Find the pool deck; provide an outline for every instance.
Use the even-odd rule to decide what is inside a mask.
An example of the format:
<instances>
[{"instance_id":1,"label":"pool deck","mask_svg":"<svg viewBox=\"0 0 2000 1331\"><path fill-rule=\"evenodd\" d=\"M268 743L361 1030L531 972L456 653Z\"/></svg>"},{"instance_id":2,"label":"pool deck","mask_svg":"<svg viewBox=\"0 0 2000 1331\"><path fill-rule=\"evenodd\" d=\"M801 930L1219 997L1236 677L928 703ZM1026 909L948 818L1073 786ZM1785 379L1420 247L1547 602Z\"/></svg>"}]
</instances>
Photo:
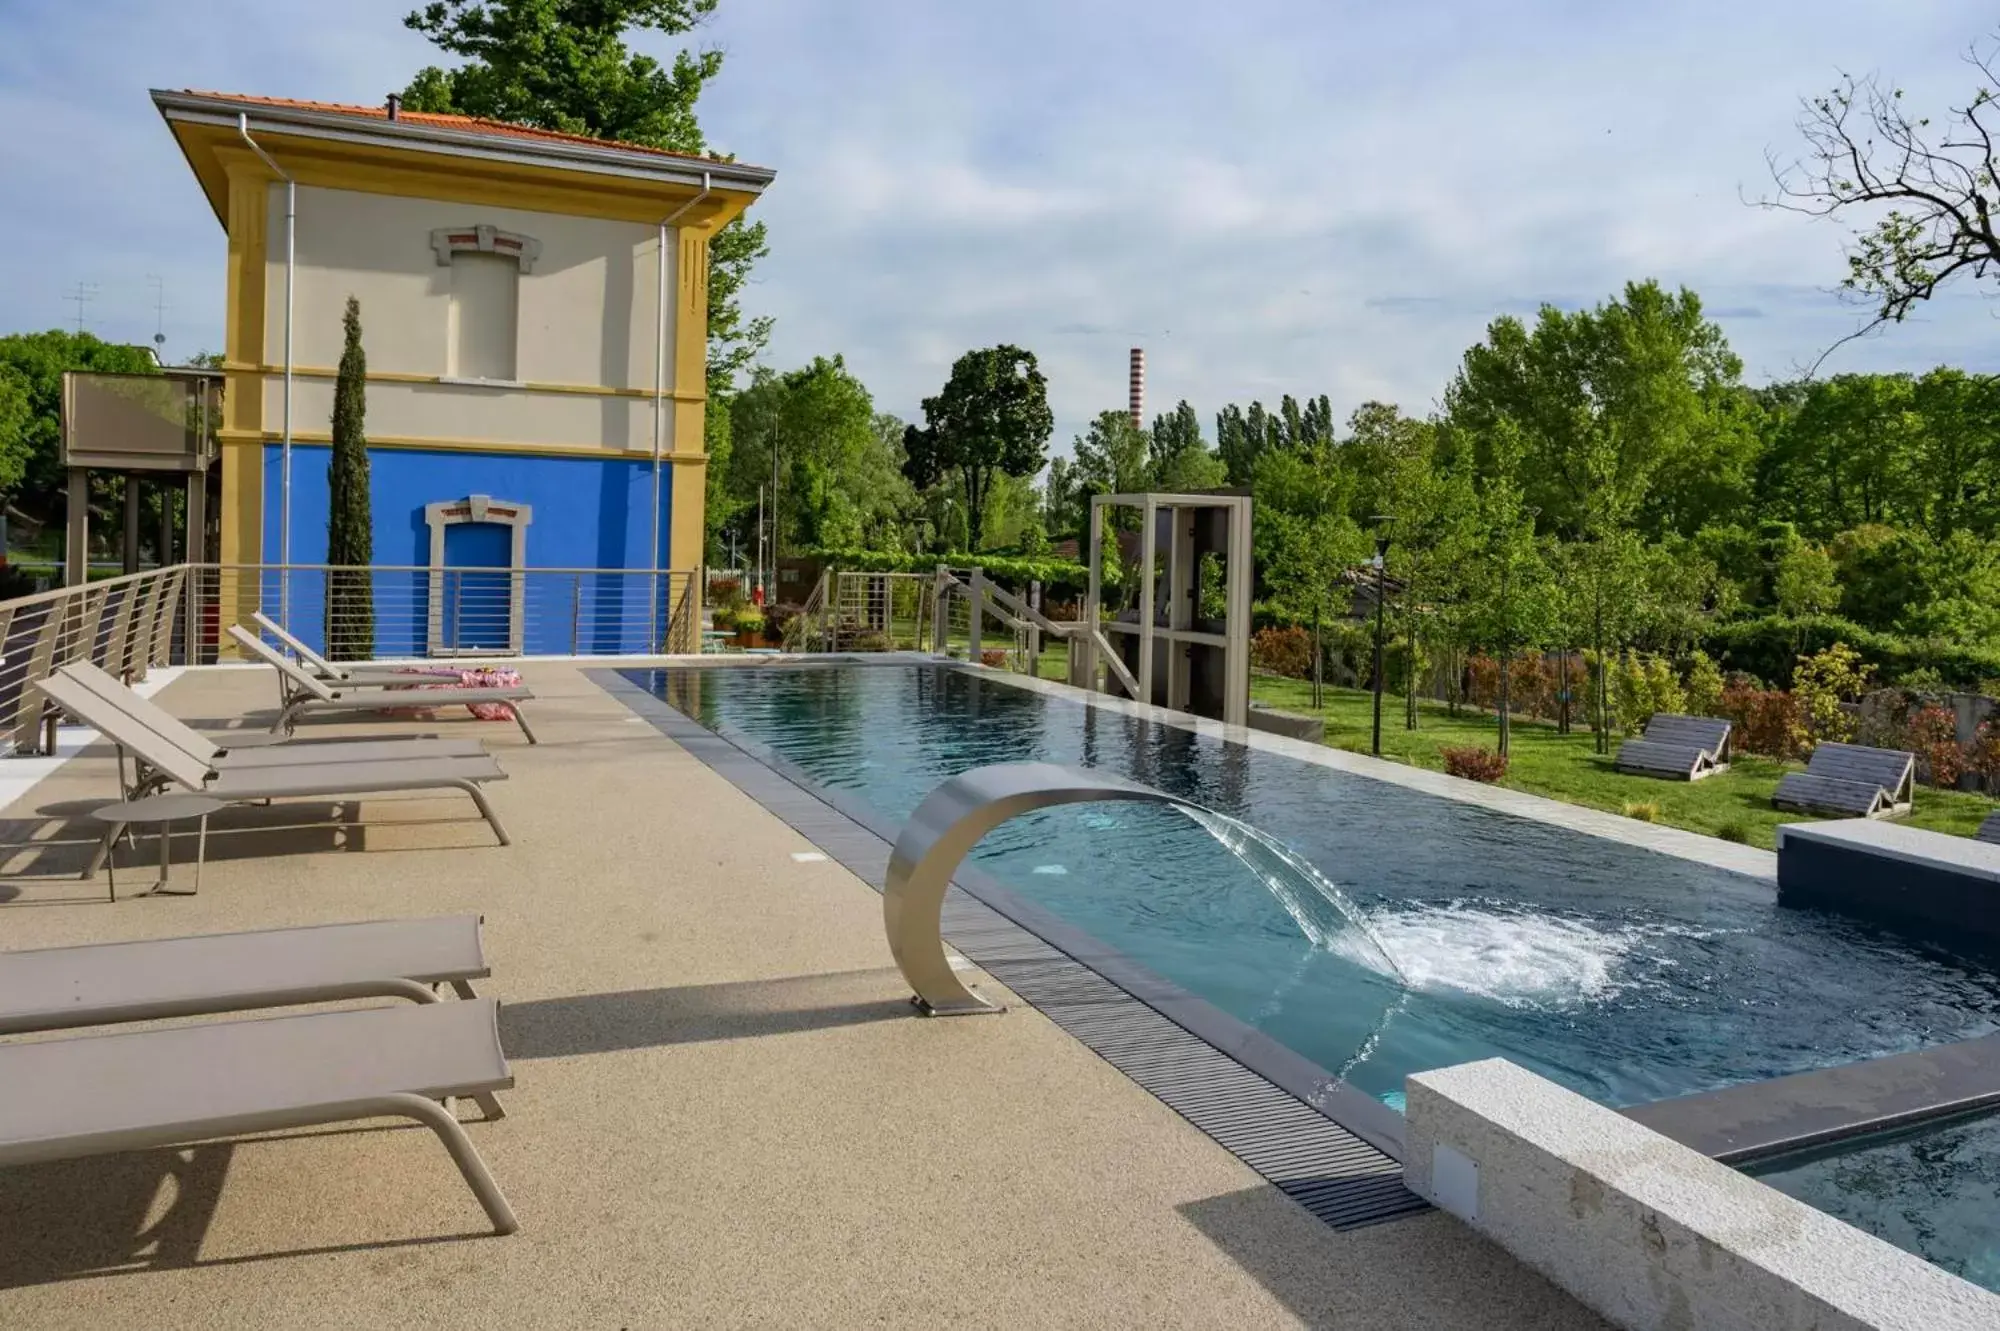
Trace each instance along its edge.
<instances>
[{"instance_id":1,"label":"pool deck","mask_svg":"<svg viewBox=\"0 0 2000 1331\"><path fill-rule=\"evenodd\" d=\"M74 881L91 826L63 814L116 796L109 749L87 749L6 808L0 870L0 947L17 948L405 915L480 912L516 1084L503 1121L468 1128L523 1222L517 1236L486 1237L478 1208L430 1133L373 1124L0 1171L0 1326L858 1326L1598 1327L1598 1319L1453 1218L1438 1212L1341 1233L1327 1227L1030 1006L985 1020L915 1018L885 948L877 893L834 861L793 859L811 844L565 663L527 666L539 748L510 726L452 718L393 727L483 738L511 775L493 794L515 844L499 849L463 797L368 799L335 825L290 806L233 811L212 835L200 896L103 901L102 885ZM272 705L265 671L220 669L186 673L157 695L173 712L210 727ZM388 725L313 724L301 733L382 732Z\"/></svg>"}]
</instances>

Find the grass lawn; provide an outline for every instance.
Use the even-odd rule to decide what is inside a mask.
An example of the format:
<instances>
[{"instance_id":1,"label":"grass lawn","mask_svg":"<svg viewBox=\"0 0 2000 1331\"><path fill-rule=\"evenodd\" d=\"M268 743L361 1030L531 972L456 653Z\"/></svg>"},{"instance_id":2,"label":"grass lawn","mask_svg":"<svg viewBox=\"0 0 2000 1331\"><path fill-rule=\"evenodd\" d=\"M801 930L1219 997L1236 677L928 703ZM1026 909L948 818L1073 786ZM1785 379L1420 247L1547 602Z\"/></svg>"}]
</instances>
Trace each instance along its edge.
<instances>
[{"instance_id":1,"label":"grass lawn","mask_svg":"<svg viewBox=\"0 0 2000 1331\"><path fill-rule=\"evenodd\" d=\"M1778 825L1805 820L1805 815L1774 810L1768 801L1782 774L1802 765L1739 754L1728 772L1690 784L1616 773L1610 756L1597 756L1587 729L1561 736L1552 725L1516 719L1512 728L1509 775L1499 784L1570 803L1623 814L1627 802L1657 804L1659 822L1710 835L1733 823L1751 845L1773 849ZM1383 756L1442 771L1441 748L1464 746L1494 747L1498 733L1493 715L1467 712L1453 718L1443 704L1420 700L1418 730L1405 730L1403 699L1392 695L1384 699ZM1976 794L1940 791L1918 785L1910 825L1969 836L1997 802ZM1326 744L1366 754L1371 738L1372 696L1363 690L1325 689ZM1285 710L1310 714L1310 682L1258 675L1252 682L1254 699Z\"/></svg>"}]
</instances>

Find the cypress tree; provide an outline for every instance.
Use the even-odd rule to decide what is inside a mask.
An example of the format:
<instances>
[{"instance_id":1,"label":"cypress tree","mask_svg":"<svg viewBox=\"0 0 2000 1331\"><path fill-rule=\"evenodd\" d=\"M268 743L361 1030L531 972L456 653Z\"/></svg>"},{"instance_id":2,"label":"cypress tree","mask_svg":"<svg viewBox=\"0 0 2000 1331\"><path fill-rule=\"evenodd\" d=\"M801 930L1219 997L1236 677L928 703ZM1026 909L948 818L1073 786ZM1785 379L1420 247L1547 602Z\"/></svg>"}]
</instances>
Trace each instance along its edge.
<instances>
[{"instance_id":1,"label":"cypress tree","mask_svg":"<svg viewBox=\"0 0 2000 1331\"><path fill-rule=\"evenodd\" d=\"M372 563L369 467L364 428L366 366L358 300L349 296L344 317L345 345L338 369L331 427L332 443L328 474L329 501L327 563L336 567L328 579L326 639L328 656L336 660L366 659L373 654L374 624L371 576L367 570ZM356 571L340 571L341 566L350 566Z\"/></svg>"}]
</instances>

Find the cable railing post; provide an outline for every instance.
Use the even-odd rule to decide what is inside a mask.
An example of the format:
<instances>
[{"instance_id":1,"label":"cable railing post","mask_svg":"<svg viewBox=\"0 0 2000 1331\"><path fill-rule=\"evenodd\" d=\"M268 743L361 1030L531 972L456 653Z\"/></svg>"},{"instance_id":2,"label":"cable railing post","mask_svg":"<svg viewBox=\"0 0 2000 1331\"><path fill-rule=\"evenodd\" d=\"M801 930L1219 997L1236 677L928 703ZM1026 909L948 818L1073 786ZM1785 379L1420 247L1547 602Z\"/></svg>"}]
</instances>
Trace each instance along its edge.
<instances>
[{"instance_id":1,"label":"cable railing post","mask_svg":"<svg viewBox=\"0 0 2000 1331\"><path fill-rule=\"evenodd\" d=\"M573 657L580 654L581 574L572 574L572 587L570 629L570 653Z\"/></svg>"}]
</instances>

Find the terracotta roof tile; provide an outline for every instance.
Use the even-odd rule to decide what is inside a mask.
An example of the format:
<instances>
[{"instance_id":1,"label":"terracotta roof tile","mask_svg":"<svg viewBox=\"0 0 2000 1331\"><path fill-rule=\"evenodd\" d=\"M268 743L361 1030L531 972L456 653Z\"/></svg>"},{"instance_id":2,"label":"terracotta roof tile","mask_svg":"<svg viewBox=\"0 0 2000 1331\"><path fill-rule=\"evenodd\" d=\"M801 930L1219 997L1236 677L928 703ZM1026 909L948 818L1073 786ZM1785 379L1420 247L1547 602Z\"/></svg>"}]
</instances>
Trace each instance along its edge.
<instances>
[{"instance_id":1,"label":"terracotta roof tile","mask_svg":"<svg viewBox=\"0 0 2000 1331\"><path fill-rule=\"evenodd\" d=\"M643 145L470 116L424 112L399 107L397 122L458 131L490 134L494 136L595 146L673 159L724 164L726 158L674 152ZM367 106L189 89L187 94L245 105L294 109L387 121L387 111L384 105Z\"/></svg>"}]
</instances>

